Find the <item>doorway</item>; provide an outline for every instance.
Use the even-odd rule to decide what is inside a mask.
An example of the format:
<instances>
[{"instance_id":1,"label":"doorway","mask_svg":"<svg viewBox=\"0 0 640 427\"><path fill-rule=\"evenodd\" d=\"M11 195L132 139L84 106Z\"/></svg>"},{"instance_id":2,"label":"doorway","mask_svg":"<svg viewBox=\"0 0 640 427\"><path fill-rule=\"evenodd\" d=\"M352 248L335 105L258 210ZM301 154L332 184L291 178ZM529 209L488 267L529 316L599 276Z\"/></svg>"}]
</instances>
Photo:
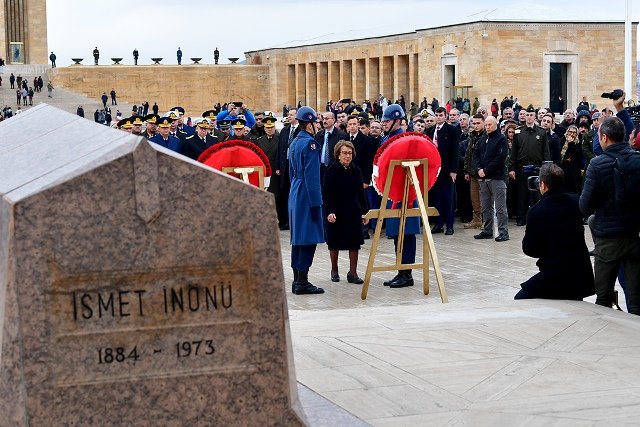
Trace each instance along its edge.
<instances>
[{"instance_id":1,"label":"doorway","mask_svg":"<svg viewBox=\"0 0 640 427\"><path fill-rule=\"evenodd\" d=\"M551 62L549 65L549 106L553 112L559 113L563 113L567 104L566 100L568 95L567 80L570 64L568 63Z\"/></svg>"}]
</instances>

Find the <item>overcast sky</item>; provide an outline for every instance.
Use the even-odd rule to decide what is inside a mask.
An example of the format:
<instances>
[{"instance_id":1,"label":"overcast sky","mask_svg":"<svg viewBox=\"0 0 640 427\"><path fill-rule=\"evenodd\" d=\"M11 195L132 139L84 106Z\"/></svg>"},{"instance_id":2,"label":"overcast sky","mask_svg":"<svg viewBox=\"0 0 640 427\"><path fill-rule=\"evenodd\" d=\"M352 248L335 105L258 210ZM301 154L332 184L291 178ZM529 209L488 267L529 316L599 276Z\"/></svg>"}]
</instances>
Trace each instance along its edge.
<instances>
[{"instance_id":1,"label":"overcast sky","mask_svg":"<svg viewBox=\"0 0 640 427\"><path fill-rule=\"evenodd\" d=\"M133 63L132 52L135 47L140 51L140 64L150 63L150 57L164 57L163 64L176 63L176 51L179 46L183 52L183 60L190 64L189 57L203 57L203 63L213 63L213 49L220 48L220 63L228 63L227 57L244 57L244 52L271 47L289 46L401 33L430 27L481 20L625 20L625 0L534 1L372 0L276 0L272 1L256 0L226 1L198 0L129 0L122 2L75 0L47 0L49 50L56 53L58 66L70 65L72 57L83 57L85 64L93 64L92 51L96 46L100 49L101 64L111 64L110 57L124 57L123 65ZM639 21L640 7L635 0L631 16L633 21Z\"/></svg>"}]
</instances>

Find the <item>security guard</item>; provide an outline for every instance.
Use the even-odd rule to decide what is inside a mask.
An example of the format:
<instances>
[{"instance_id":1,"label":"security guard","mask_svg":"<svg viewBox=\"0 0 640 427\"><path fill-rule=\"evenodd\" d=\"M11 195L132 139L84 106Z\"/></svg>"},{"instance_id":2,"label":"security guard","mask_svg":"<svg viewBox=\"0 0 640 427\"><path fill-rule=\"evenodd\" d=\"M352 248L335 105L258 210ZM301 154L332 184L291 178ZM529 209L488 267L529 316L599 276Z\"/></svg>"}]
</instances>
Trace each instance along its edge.
<instances>
[{"instance_id":1,"label":"security guard","mask_svg":"<svg viewBox=\"0 0 640 427\"><path fill-rule=\"evenodd\" d=\"M217 138L209 134L210 125L207 119L203 118L196 124L196 134L188 136L183 142L182 150L182 154L196 161L202 153L205 150L218 142Z\"/></svg>"},{"instance_id":2,"label":"security guard","mask_svg":"<svg viewBox=\"0 0 640 427\"><path fill-rule=\"evenodd\" d=\"M318 131L317 114L312 108L305 106L298 109L295 117L299 124L299 131L289 147L289 172L291 183L291 189L289 195L289 222L291 233L291 264L294 276L292 287L293 295L325 293L323 289L315 286L308 281L308 272L313 260L317 245L324 242L324 235L322 215L322 198L320 176L320 167L319 144L315 141L314 136Z\"/></svg>"},{"instance_id":3,"label":"security guard","mask_svg":"<svg viewBox=\"0 0 640 427\"><path fill-rule=\"evenodd\" d=\"M531 197L532 198L531 205L540 199L540 193L529 191L527 183L529 176L536 175L535 167L539 168L542 164L542 162L551 160L546 131L542 128L535 124L536 114L535 110L531 104L526 108L525 117L525 124L517 128L513 139L509 167L509 175L512 179L516 179L517 210L516 215L516 226L522 226L526 224L526 217Z\"/></svg>"},{"instance_id":4,"label":"security guard","mask_svg":"<svg viewBox=\"0 0 640 427\"><path fill-rule=\"evenodd\" d=\"M151 142L158 144L175 152L180 153L182 152L182 141L178 138L170 134L170 130L173 119L168 117L164 117L159 120L157 124L158 128L158 134L148 140Z\"/></svg>"},{"instance_id":5,"label":"security guard","mask_svg":"<svg viewBox=\"0 0 640 427\"><path fill-rule=\"evenodd\" d=\"M146 124L146 128L142 134L145 138L149 139L157 134L157 123L160 119L160 116L152 113L144 117Z\"/></svg>"}]
</instances>

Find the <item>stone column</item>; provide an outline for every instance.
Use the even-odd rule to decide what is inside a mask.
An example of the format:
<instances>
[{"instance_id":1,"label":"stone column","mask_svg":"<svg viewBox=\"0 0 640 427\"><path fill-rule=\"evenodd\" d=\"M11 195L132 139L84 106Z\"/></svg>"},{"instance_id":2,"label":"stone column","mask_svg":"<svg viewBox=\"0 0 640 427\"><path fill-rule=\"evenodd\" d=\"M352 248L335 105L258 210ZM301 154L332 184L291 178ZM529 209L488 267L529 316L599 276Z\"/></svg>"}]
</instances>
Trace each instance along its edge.
<instances>
[{"instance_id":1,"label":"stone column","mask_svg":"<svg viewBox=\"0 0 640 427\"><path fill-rule=\"evenodd\" d=\"M352 60L342 60L341 63L341 77L340 81L341 83L340 94L340 98L352 98L353 94L352 77Z\"/></svg>"},{"instance_id":2,"label":"stone column","mask_svg":"<svg viewBox=\"0 0 640 427\"><path fill-rule=\"evenodd\" d=\"M294 106L297 106L298 102L306 103L306 64L298 64L296 71L296 90L295 101Z\"/></svg>"},{"instance_id":3,"label":"stone column","mask_svg":"<svg viewBox=\"0 0 640 427\"><path fill-rule=\"evenodd\" d=\"M367 62L367 98L371 100L372 104L376 99L377 101L380 91L380 58L369 58Z\"/></svg>"},{"instance_id":4,"label":"stone column","mask_svg":"<svg viewBox=\"0 0 640 427\"><path fill-rule=\"evenodd\" d=\"M332 61L328 63L328 83L329 99L334 101L334 102L338 100L340 96L341 83L340 68L340 61Z\"/></svg>"},{"instance_id":5,"label":"stone column","mask_svg":"<svg viewBox=\"0 0 640 427\"><path fill-rule=\"evenodd\" d=\"M395 84L394 57L392 56L382 56L382 61L380 69L380 92L388 99L390 103L395 101L395 94L394 90Z\"/></svg>"},{"instance_id":6,"label":"stone column","mask_svg":"<svg viewBox=\"0 0 640 427\"><path fill-rule=\"evenodd\" d=\"M296 88L297 84L296 71L296 64L289 64L287 67L288 75L287 84L286 103L289 105L295 106L297 102L295 100L296 94L297 92Z\"/></svg>"},{"instance_id":7,"label":"stone column","mask_svg":"<svg viewBox=\"0 0 640 427\"><path fill-rule=\"evenodd\" d=\"M366 84L367 80L366 71L366 59L357 59L353 61L354 70L353 75L353 87L354 97L357 103L360 104L366 99L368 98L366 94Z\"/></svg>"},{"instance_id":8,"label":"stone column","mask_svg":"<svg viewBox=\"0 0 640 427\"><path fill-rule=\"evenodd\" d=\"M316 63L307 63L306 66L306 105L310 106L317 110L318 106L317 91L317 67Z\"/></svg>"},{"instance_id":9,"label":"stone column","mask_svg":"<svg viewBox=\"0 0 640 427\"><path fill-rule=\"evenodd\" d=\"M330 98L329 93L328 66L329 62L318 62L317 67L318 95L317 94L319 107L324 112L324 107L326 103Z\"/></svg>"}]
</instances>

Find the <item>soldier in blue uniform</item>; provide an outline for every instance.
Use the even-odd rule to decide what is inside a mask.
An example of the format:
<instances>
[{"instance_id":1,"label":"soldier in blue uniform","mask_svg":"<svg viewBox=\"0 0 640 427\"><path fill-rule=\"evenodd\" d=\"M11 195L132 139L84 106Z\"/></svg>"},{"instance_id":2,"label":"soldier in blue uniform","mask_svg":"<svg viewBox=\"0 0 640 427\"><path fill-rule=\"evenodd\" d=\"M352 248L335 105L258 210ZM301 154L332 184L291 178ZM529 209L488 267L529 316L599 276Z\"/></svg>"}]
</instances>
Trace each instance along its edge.
<instances>
[{"instance_id":1,"label":"soldier in blue uniform","mask_svg":"<svg viewBox=\"0 0 640 427\"><path fill-rule=\"evenodd\" d=\"M292 294L317 294L324 293L323 289L315 286L308 281L308 272L313 260L317 244L324 242L324 235L322 215L322 197L320 177L320 147L313 137L318 130L317 113L311 108L306 106L299 108L296 115L299 125L299 131L289 147L289 173L291 184L291 189L289 195L289 221L291 236L291 264L294 275L294 281L292 285Z\"/></svg>"},{"instance_id":2,"label":"soldier in blue uniform","mask_svg":"<svg viewBox=\"0 0 640 427\"><path fill-rule=\"evenodd\" d=\"M170 134L170 130L171 124L173 120L168 117L164 117L157 121L158 134L149 139L149 141L158 144L162 146L178 153L182 153L182 141L178 138Z\"/></svg>"},{"instance_id":3,"label":"soldier in blue uniform","mask_svg":"<svg viewBox=\"0 0 640 427\"><path fill-rule=\"evenodd\" d=\"M417 217L406 218L405 226L403 250L401 259L402 264L411 264L415 263L416 249L416 234L420 234L420 219ZM403 133L401 126L401 122L405 115L399 104L391 104L384 110L381 122L385 135L381 141L381 145L390 138ZM397 288L413 286L414 282L412 275L412 270L400 270L396 276L392 279L384 282L384 285L393 288ZM394 241L394 247L397 249L400 220L395 218L388 218L386 221L386 233L388 237L392 237ZM392 203L390 200L387 204L387 208L391 208ZM413 207L417 207L417 201L415 201Z\"/></svg>"}]
</instances>

